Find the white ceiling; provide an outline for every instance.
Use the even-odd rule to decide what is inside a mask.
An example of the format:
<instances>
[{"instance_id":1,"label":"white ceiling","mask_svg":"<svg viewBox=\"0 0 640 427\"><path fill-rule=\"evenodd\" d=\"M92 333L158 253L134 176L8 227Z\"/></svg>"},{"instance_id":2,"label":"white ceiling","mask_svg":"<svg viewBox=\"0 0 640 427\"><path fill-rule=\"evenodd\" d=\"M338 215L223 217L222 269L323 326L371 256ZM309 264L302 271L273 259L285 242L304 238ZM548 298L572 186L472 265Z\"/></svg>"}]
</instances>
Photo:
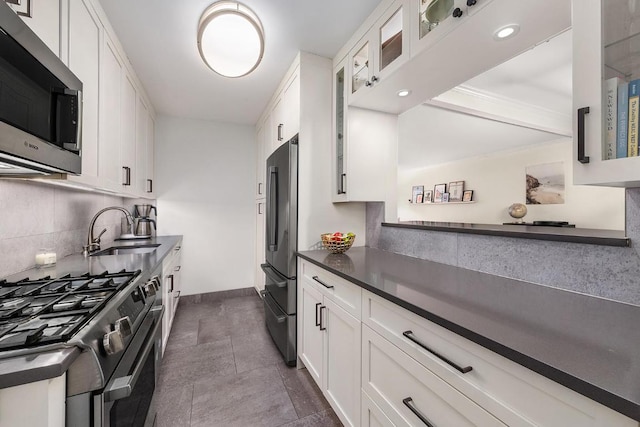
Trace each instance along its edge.
<instances>
[{"instance_id":1,"label":"white ceiling","mask_svg":"<svg viewBox=\"0 0 640 427\"><path fill-rule=\"evenodd\" d=\"M299 50L332 58L381 0L325 0L318 2L299 0L243 0L244 4L253 9L263 22L266 42L264 58L258 69L248 76L236 79L229 79L217 75L206 67L199 55L196 43L197 24L202 12L215 0L190 0L186 1L166 0L100 0L102 5L128 56L158 113L175 116L247 124L255 124L281 79Z\"/></svg>"},{"instance_id":2,"label":"white ceiling","mask_svg":"<svg viewBox=\"0 0 640 427\"><path fill-rule=\"evenodd\" d=\"M531 145L562 139L560 135L523 127L423 104L400 115L398 161L401 168L418 168L455 161L459 159L487 155L495 152L518 149ZM521 105L530 105L533 110L542 109L571 117L572 105L572 67L571 30L560 35L464 83L465 87L476 89L482 93L495 94L497 99L511 99Z\"/></svg>"}]
</instances>

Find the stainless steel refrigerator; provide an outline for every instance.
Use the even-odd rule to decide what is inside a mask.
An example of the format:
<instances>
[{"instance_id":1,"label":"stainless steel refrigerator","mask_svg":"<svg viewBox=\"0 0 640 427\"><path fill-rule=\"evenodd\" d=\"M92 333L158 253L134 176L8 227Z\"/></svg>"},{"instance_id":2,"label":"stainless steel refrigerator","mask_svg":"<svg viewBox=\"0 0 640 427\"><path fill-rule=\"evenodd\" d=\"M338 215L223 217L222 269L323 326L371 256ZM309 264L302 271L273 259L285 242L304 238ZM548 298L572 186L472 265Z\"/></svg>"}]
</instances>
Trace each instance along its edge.
<instances>
[{"instance_id":1,"label":"stainless steel refrigerator","mask_svg":"<svg viewBox=\"0 0 640 427\"><path fill-rule=\"evenodd\" d=\"M297 249L298 191L298 134L290 140L281 146L267 159L266 170L266 260L261 266L265 274L265 289L262 294L265 311L266 325L274 341L289 366L296 365L296 319L297 293L296 284L297 266L295 253Z\"/></svg>"}]
</instances>

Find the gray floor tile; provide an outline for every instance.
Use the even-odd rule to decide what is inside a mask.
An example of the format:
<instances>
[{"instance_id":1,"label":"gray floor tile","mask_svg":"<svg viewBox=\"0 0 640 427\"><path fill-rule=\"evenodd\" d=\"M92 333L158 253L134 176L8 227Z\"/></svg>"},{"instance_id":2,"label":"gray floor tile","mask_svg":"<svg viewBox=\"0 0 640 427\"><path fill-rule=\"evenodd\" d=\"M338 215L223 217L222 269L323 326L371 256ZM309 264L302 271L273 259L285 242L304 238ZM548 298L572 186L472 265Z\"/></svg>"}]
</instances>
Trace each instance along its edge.
<instances>
[{"instance_id":1,"label":"gray floor tile","mask_svg":"<svg viewBox=\"0 0 640 427\"><path fill-rule=\"evenodd\" d=\"M221 301L223 308L228 311L251 310L263 310L263 302L261 298L256 294L251 296L247 296L237 297L225 299Z\"/></svg>"},{"instance_id":2,"label":"gray floor tile","mask_svg":"<svg viewBox=\"0 0 640 427\"><path fill-rule=\"evenodd\" d=\"M293 403L299 418L303 418L315 413L330 409L330 405L323 396L321 391L307 370L308 369L298 369L294 367L290 367L283 363L280 363L276 365L283 380L286 389Z\"/></svg>"},{"instance_id":3,"label":"gray floor tile","mask_svg":"<svg viewBox=\"0 0 640 427\"><path fill-rule=\"evenodd\" d=\"M333 411L329 409L324 411L312 414L308 416L286 424L282 425L282 427L339 427L343 426L343 425Z\"/></svg>"},{"instance_id":4,"label":"gray floor tile","mask_svg":"<svg viewBox=\"0 0 640 427\"><path fill-rule=\"evenodd\" d=\"M164 387L160 392L158 396L157 411L155 427L189 427L191 423L191 410L193 394L193 384L180 387Z\"/></svg>"},{"instance_id":5,"label":"gray floor tile","mask_svg":"<svg viewBox=\"0 0 640 427\"><path fill-rule=\"evenodd\" d=\"M197 339L198 335L197 330L181 330L172 327L167 344L167 349L174 349L188 347L197 345Z\"/></svg>"},{"instance_id":6,"label":"gray floor tile","mask_svg":"<svg viewBox=\"0 0 640 427\"><path fill-rule=\"evenodd\" d=\"M234 337L259 332L265 329L264 318L254 309L248 310L222 310L215 316L204 319L200 319L199 324L197 338L198 344L206 343L217 340L223 337L230 336Z\"/></svg>"},{"instance_id":7,"label":"gray floor tile","mask_svg":"<svg viewBox=\"0 0 640 427\"><path fill-rule=\"evenodd\" d=\"M297 419L296 412L286 391L276 367L272 365L234 375L220 376L200 380L195 383L194 390L191 423L191 427L235 426L239 427L254 426L278 426Z\"/></svg>"},{"instance_id":8,"label":"gray floor tile","mask_svg":"<svg viewBox=\"0 0 640 427\"><path fill-rule=\"evenodd\" d=\"M236 368L238 373L254 369L260 367L281 363L283 359L281 354L273 342L265 328L258 332L231 338L236 365Z\"/></svg>"},{"instance_id":9,"label":"gray floor tile","mask_svg":"<svg viewBox=\"0 0 640 427\"><path fill-rule=\"evenodd\" d=\"M166 386L171 387L189 384L199 379L204 375L228 375L236 372L230 337L213 342L195 346L171 349L166 348L161 370L161 386Z\"/></svg>"}]
</instances>

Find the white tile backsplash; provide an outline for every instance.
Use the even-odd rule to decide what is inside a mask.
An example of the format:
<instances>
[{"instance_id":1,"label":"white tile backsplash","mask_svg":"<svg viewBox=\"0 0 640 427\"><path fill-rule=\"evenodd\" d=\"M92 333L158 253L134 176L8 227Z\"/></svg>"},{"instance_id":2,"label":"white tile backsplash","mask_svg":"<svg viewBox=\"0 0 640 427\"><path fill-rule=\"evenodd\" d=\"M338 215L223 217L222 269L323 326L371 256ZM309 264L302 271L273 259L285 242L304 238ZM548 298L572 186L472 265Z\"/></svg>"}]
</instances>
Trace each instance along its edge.
<instances>
[{"instance_id":1,"label":"white tile backsplash","mask_svg":"<svg viewBox=\"0 0 640 427\"><path fill-rule=\"evenodd\" d=\"M149 203L148 199L143 201L84 191L24 180L0 180L0 278L31 268L35 265L35 255L38 249L45 247L54 249L59 259L71 254L80 253L86 243L89 223L95 213L107 206L121 206L133 213L133 203ZM102 246L106 248L120 233L121 213L115 211L103 213L96 223L95 235L106 227L107 231L102 238Z\"/></svg>"}]
</instances>

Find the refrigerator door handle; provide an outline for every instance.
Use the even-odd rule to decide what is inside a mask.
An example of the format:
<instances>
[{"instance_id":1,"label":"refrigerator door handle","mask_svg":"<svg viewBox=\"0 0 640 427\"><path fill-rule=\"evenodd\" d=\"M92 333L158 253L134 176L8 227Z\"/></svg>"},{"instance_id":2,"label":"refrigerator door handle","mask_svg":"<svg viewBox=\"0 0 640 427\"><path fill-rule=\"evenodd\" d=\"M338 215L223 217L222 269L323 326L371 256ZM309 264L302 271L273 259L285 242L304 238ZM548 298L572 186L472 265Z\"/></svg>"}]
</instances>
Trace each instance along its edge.
<instances>
[{"instance_id":1,"label":"refrigerator door handle","mask_svg":"<svg viewBox=\"0 0 640 427\"><path fill-rule=\"evenodd\" d=\"M278 213L278 196L277 192L278 186L278 168L270 165L269 170L269 182L267 190L268 190L269 206L269 236L268 249L270 252L274 252L278 250L277 239Z\"/></svg>"},{"instance_id":2,"label":"refrigerator door handle","mask_svg":"<svg viewBox=\"0 0 640 427\"><path fill-rule=\"evenodd\" d=\"M277 287L282 288L287 288L287 279L283 277L268 264L261 264L261 268L266 275L272 280Z\"/></svg>"}]
</instances>

